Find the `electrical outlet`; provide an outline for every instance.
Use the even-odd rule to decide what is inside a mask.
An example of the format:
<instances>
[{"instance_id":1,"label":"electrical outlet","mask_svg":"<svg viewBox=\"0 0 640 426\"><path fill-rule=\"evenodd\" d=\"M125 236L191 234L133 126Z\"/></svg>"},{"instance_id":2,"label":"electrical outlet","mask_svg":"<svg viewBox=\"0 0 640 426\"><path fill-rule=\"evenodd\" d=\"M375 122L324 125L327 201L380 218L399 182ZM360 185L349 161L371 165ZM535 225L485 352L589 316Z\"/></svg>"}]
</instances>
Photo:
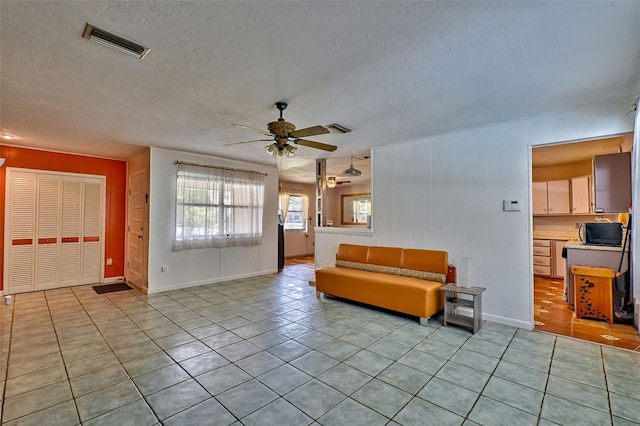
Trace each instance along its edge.
<instances>
[{"instance_id":1,"label":"electrical outlet","mask_svg":"<svg viewBox=\"0 0 640 426\"><path fill-rule=\"evenodd\" d=\"M113 261L112 258L107 258L106 263L107 266L109 266L113 265Z\"/></svg>"},{"instance_id":2,"label":"electrical outlet","mask_svg":"<svg viewBox=\"0 0 640 426\"><path fill-rule=\"evenodd\" d=\"M161 272L163 272L163 273L167 271L167 265L162 265L161 268Z\"/></svg>"}]
</instances>

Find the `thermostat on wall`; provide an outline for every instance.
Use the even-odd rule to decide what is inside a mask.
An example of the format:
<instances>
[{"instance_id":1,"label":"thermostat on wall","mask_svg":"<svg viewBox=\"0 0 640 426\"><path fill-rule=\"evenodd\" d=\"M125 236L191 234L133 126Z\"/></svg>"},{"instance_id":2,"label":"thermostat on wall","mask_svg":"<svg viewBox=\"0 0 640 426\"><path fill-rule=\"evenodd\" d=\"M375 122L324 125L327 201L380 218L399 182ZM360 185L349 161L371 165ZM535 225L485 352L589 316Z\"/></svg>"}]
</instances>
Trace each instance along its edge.
<instances>
[{"instance_id":1,"label":"thermostat on wall","mask_svg":"<svg viewBox=\"0 0 640 426\"><path fill-rule=\"evenodd\" d=\"M503 211L507 212L512 211L521 211L521 204L520 200L503 200Z\"/></svg>"}]
</instances>

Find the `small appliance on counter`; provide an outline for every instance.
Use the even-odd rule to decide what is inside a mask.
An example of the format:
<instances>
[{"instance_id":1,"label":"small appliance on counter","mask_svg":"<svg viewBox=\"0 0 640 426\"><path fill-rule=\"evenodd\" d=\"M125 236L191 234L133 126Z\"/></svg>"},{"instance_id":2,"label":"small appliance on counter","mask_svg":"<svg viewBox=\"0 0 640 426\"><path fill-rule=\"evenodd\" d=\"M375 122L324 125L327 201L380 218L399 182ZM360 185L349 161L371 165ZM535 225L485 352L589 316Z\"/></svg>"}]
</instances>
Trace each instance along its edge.
<instances>
[{"instance_id":1,"label":"small appliance on counter","mask_svg":"<svg viewBox=\"0 0 640 426\"><path fill-rule=\"evenodd\" d=\"M622 246L623 232L623 224L618 222L611 223L605 222L588 222L582 224L580 228L580 238L582 243L588 245L612 246L617 247Z\"/></svg>"}]
</instances>

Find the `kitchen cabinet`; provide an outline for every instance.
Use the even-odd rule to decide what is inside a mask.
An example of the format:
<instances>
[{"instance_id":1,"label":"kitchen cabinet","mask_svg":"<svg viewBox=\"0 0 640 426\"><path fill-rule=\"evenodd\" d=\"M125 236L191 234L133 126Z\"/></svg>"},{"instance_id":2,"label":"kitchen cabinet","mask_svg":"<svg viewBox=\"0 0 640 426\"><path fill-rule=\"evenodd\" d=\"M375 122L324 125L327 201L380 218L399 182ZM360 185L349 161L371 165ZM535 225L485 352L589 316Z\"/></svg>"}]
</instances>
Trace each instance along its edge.
<instances>
[{"instance_id":1,"label":"kitchen cabinet","mask_svg":"<svg viewBox=\"0 0 640 426\"><path fill-rule=\"evenodd\" d=\"M590 213L590 184L591 176L583 176L581 177L575 177L571 179L571 206L573 214Z\"/></svg>"},{"instance_id":2,"label":"kitchen cabinet","mask_svg":"<svg viewBox=\"0 0 640 426\"><path fill-rule=\"evenodd\" d=\"M546 276L551 276L551 240L535 239L533 241L533 270L535 275Z\"/></svg>"},{"instance_id":3,"label":"kitchen cabinet","mask_svg":"<svg viewBox=\"0 0 640 426\"><path fill-rule=\"evenodd\" d=\"M535 275L559 278L564 278L565 272L565 260L562 256L562 250L567 241L565 240L557 240L535 239L533 241L533 269Z\"/></svg>"},{"instance_id":4,"label":"kitchen cabinet","mask_svg":"<svg viewBox=\"0 0 640 426\"><path fill-rule=\"evenodd\" d=\"M533 214L571 214L570 203L569 180L557 180L559 181L537 182L532 182L532 206Z\"/></svg>"},{"instance_id":5,"label":"kitchen cabinet","mask_svg":"<svg viewBox=\"0 0 640 426\"><path fill-rule=\"evenodd\" d=\"M558 278L565 278L566 261L562 256L562 251L567 242L566 240L553 240L552 261L552 266L553 264L552 273L553 277Z\"/></svg>"},{"instance_id":6,"label":"kitchen cabinet","mask_svg":"<svg viewBox=\"0 0 640 426\"><path fill-rule=\"evenodd\" d=\"M595 200L594 213L616 212L626 212L631 204L631 152L620 153L594 156L593 164L594 174Z\"/></svg>"},{"instance_id":7,"label":"kitchen cabinet","mask_svg":"<svg viewBox=\"0 0 640 426\"><path fill-rule=\"evenodd\" d=\"M547 188L547 182L532 182L532 210L534 215L548 214Z\"/></svg>"}]
</instances>

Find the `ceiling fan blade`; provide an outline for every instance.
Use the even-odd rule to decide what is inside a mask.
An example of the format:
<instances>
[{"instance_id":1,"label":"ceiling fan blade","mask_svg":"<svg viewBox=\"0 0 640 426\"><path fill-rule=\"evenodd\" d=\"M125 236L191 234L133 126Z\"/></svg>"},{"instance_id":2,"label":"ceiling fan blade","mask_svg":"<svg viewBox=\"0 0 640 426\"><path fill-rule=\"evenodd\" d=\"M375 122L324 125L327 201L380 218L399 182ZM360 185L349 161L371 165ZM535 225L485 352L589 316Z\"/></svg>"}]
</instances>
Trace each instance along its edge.
<instances>
[{"instance_id":1,"label":"ceiling fan blade","mask_svg":"<svg viewBox=\"0 0 640 426\"><path fill-rule=\"evenodd\" d=\"M221 146L228 146L242 144L256 142L271 142L274 140L272 139L257 139L253 140L249 140L247 141L237 142L224 144Z\"/></svg>"},{"instance_id":2,"label":"ceiling fan blade","mask_svg":"<svg viewBox=\"0 0 640 426\"><path fill-rule=\"evenodd\" d=\"M249 130L259 133L260 133L267 136L271 136L271 133L270 133L266 131L255 128L249 126L238 124L230 124L233 126Z\"/></svg>"},{"instance_id":3,"label":"ceiling fan blade","mask_svg":"<svg viewBox=\"0 0 640 426\"><path fill-rule=\"evenodd\" d=\"M335 151L337 148L337 146L327 144L309 140L301 139L297 139L292 142L295 144L309 147L323 150L328 151Z\"/></svg>"},{"instance_id":4,"label":"ceiling fan blade","mask_svg":"<svg viewBox=\"0 0 640 426\"><path fill-rule=\"evenodd\" d=\"M289 136L292 137L297 138L317 135L331 133L328 129L322 126L315 126L307 128L301 129L289 133Z\"/></svg>"}]
</instances>

